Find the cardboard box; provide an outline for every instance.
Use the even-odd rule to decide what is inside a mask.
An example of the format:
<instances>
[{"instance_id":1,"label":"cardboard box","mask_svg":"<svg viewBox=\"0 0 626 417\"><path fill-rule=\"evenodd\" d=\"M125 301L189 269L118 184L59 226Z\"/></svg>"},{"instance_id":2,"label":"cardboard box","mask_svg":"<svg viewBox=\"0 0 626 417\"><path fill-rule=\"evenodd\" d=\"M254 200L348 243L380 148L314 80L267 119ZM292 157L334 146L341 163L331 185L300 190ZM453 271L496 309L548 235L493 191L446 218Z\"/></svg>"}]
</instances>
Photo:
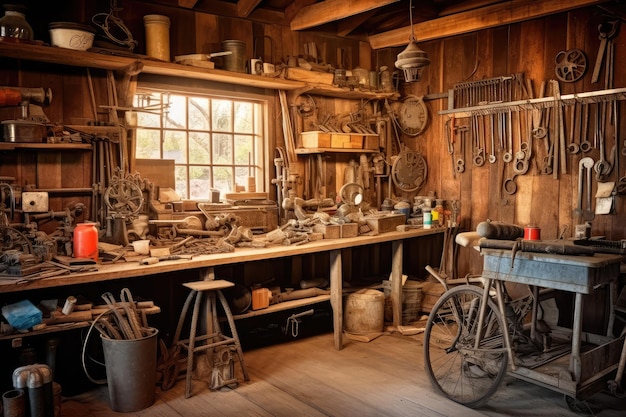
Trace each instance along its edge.
<instances>
[{"instance_id":1,"label":"cardboard box","mask_svg":"<svg viewBox=\"0 0 626 417\"><path fill-rule=\"evenodd\" d=\"M318 131L306 131L301 133L302 146L306 148L331 148L331 134L326 132Z\"/></svg>"}]
</instances>

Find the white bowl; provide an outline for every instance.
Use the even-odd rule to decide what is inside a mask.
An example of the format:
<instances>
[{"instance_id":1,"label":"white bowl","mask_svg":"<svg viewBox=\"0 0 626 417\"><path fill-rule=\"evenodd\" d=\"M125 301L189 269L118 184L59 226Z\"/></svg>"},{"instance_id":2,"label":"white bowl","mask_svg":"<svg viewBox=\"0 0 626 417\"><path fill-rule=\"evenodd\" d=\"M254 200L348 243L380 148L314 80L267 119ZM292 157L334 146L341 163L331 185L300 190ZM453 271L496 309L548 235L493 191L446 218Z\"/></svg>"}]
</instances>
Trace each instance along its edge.
<instances>
[{"instance_id":1,"label":"white bowl","mask_svg":"<svg viewBox=\"0 0 626 417\"><path fill-rule=\"evenodd\" d=\"M95 34L95 30L89 26L77 23L67 22L53 22L49 24L49 29L51 41L51 45L64 48L85 51L92 47Z\"/></svg>"}]
</instances>

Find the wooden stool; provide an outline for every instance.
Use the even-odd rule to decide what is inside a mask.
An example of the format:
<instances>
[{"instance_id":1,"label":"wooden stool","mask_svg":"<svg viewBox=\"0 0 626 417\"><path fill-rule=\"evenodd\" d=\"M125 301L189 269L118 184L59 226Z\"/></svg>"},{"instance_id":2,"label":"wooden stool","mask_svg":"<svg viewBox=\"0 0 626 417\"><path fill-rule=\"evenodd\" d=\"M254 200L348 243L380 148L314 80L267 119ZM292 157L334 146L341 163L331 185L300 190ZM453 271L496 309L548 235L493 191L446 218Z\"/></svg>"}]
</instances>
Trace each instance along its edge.
<instances>
[{"instance_id":1,"label":"wooden stool","mask_svg":"<svg viewBox=\"0 0 626 417\"><path fill-rule=\"evenodd\" d=\"M208 280L185 283L183 285L191 290L182 309L173 342L173 346L179 346L187 351L186 387L185 398L189 398L191 394L191 380L194 362L194 353L204 351L220 346L232 347L237 355L245 381L250 380L244 364L242 349L231 311L221 289L232 287L234 283L224 280ZM208 295L207 321L206 325L207 329L205 334L197 335L198 319L204 294ZM222 334L217 315L215 295L220 301L226 315L232 337ZM180 334L191 303L195 296L195 301L191 321L189 339L179 340ZM233 375L232 379L222 382L222 386L236 383L237 379ZM204 344L197 345L199 341Z\"/></svg>"}]
</instances>

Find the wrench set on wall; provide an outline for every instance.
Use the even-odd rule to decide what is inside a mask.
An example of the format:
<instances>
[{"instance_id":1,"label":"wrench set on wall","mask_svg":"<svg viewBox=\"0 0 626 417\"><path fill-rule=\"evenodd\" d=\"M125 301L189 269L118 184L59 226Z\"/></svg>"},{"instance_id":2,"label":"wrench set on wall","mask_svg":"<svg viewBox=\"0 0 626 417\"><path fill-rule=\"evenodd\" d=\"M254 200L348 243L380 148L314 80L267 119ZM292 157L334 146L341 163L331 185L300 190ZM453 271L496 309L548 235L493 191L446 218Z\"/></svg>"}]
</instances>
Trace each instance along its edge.
<instances>
[{"instance_id":1,"label":"wrench set on wall","mask_svg":"<svg viewBox=\"0 0 626 417\"><path fill-rule=\"evenodd\" d=\"M536 99L531 80L525 79L521 73L508 77L502 77L456 84L450 94L449 110L439 112L450 115L444 128L454 176L465 172L467 152L471 154L471 163L477 167L483 166L486 160L493 165L501 159L504 171L512 174L507 178L503 177L502 190L513 195L517 190L515 179L518 175L525 175L533 165L541 175L550 175L557 180L560 175L569 173L570 155L583 157L584 163L579 164L579 174L584 178L594 176L598 184L607 183L613 177L616 184L613 195L626 193L626 175L620 177L619 156L626 156L626 139L620 139L619 125L620 101L626 99L626 89L609 89L576 94L561 95L558 80L551 80L541 84ZM581 195L575 215L583 213ZM586 180L589 189L590 180Z\"/></svg>"}]
</instances>

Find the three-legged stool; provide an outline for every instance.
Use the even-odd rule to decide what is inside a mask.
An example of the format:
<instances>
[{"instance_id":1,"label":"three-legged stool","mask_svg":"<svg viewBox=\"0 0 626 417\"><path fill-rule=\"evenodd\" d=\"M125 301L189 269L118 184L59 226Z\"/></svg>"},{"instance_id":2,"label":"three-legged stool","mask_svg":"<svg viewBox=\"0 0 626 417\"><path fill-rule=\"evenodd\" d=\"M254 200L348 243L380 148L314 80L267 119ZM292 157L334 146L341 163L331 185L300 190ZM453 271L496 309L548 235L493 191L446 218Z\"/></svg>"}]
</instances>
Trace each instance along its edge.
<instances>
[{"instance_id":1,"label":"three-legged stool","mask_svg":"<svg viewBox=\"0 0 626 417\"><path fill-rule=\"evenodd\" d=\"M221 290L225 288L232 287L234 283L224 280L207 280L184 283L183 285L191 290L182 309L174 338L173 345L178 345L187 351L187 362L185 398L189 398L191 394L191 381L194 363L194 353L204 351L223 346L229 346L233 348L238 358L245 381L250 380L244 364L243 354L233 317L227 302ZM200 335L196 335L198 324L198 318L204 294L207 294L207 313L206 332ZM217 317L216 296L219 300L226 315L232 337L223 334ZM180 334L191 303L195 299L191 321L189 339L179 340ZM221 385L227 385L238 382L234 374L231 380L223 381Z\"/></svg>"}]
</instances>

